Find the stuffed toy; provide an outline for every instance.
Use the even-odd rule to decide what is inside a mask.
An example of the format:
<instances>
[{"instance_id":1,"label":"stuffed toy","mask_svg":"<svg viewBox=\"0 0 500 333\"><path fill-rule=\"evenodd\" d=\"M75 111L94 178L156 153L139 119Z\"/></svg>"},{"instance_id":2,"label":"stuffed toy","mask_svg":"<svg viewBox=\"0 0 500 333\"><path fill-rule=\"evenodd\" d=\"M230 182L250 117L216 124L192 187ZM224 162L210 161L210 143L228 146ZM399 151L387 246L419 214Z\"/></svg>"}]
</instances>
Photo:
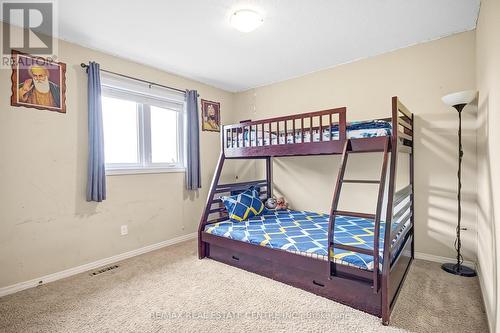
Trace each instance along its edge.
<instances>
[{"instance_id":1,"label":"stuffed toy","mask_svg":"<svg viewBox=\"0 0 500 333\"><path fill-rule=\"evenodd\" d=\"M277 203L277 202L276 198L272 197L270 198L268 198L265 204L266 208L271 209L271 210L276 209Z\"/></svg>"},{"instance_id":2,"label":"stuffed toy","mask_svg":"<svg viewBox=\"0 0 500 333\"><path fill-rule=\"evenodd\" d=\"M277 202L276 209L279 210L284 210L288 209L288 203L286 201L284 197L278 197L276 204Z\"/></svg>"}]
</instances>

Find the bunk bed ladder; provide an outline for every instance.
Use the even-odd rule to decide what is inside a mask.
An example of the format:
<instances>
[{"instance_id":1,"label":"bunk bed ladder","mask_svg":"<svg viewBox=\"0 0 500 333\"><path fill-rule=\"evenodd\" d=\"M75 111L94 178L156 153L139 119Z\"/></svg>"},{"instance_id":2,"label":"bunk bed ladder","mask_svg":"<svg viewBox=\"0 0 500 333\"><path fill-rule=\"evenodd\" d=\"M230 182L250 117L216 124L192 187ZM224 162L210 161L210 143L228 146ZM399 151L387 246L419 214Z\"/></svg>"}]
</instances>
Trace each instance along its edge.
<instances>
[{"instance_id":1,"label":"bunk bed ladder","mask_svg":"<svg viewBox=\"0 0 500 333\"><path fill-rule=\"evenodd\" d=\"M332 252L336 248L345 250L369 255L373 255L374 259L373 263L373 292L378 294L379 286L379 251L380 229L380 222L384 197L388 160L388 156L390 152L390 137L387 137L384 144L383 157L380 179L374 180L344 179L347 166L348 157L351 150L351 140L346 140L343 150L340 167L338 174L331 210L328 234L328 250L329 272L330 278L336 275L335 266L332 256ZM357 217L374 220L374 238L373 251L353 246L338 244L334 243L334 236L335 220L337 215L342 215L352 217ZM342 186L344 183L369 184L378 184L379 188L378 192L377 205L375 214L347 211L338 210Z\"/></svg>"}]
</instances>

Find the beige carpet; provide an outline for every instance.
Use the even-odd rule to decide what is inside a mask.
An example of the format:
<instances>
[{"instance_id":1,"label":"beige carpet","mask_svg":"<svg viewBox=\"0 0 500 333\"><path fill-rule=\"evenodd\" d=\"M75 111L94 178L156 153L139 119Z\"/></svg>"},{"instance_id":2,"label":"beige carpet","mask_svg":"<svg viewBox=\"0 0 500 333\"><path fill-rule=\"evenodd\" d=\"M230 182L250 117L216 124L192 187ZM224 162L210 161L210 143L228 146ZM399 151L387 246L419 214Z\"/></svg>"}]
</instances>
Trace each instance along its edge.
<instances>
[{"instance_id":1,"label":"beige carpet","mask_svg":"<svg viewBox=\"0 0 500 333\"><path fill-rule=\"evenodd\" d=\"M408 278L389 327L382 326L378 318L289 286L210 260L197 260L195 240L163 249L121 262L119 268L96 276L86 273L4 297L0 299L0 332L240 332L244 331L267 332L401 332L406 330L416 332L486 332L487 328L477 280L451 276L440 271L439 265L423 261L415 262Z\"/></svg>"}]
</instances>

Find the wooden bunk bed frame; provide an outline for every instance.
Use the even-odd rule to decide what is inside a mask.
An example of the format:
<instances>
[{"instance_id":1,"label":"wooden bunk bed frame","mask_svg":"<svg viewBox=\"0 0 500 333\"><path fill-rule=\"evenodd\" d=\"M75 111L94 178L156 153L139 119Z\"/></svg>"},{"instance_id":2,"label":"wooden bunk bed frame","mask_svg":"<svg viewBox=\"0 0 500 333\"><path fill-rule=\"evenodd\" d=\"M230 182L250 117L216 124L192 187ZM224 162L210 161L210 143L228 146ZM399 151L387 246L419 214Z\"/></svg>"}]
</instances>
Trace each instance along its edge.
<instances>
[{"instance_id":1,"label":"wooden bunk bed frame","mask_svg":"<svg viewBox=\"0 0 500 333\"><path fill-rule=\"evenodd\" d=\"M387 119L392 122L392 135L367 138L346 139L346 107L255 121L247 121L237 124L223 126L221 136L222 148L204 211L199 226L199 259L207 257L314 293L382 318L383 325L388 325L392 311L414 257L414 186L413 115L396 97L392 97L392 117ZM243 190L252 185L259 186L264 199L272 196L272 157L322 155L342 154L342 160L334 192L328 230L328 261L218 236L205 232L206 225L227 220L227 213L219 197L234 191ZM375 224L374 249L370 250L333 243L336 214L374 219ZM342 183L378 183L380 187L376 214L337 211ZM266 163L266 178L262 180L229 184L218 184L225 159L264 159ZM380 181L347 180L343 178L349 153L384 152ZM331 257L331 247L372 255L374 259L373 271L366 270L334 262ZM395 192L398 152L409 153L409 186ZM379 269L378 242L383 202L387 204L385 223L383 261ZM405 216L393 232L392 224L410 208L410 214ZM331 126L338 126L338 138L333 138ZM330 129L330 137L325 140L322 133L326 129ZM313 141L313 131L319 131L319 141ZM256 140L244 140L245 132L250 138L253 131ZM405 200L409 202L396 212L395 208ZM388 162L389 181L386 187L385 175ZM287 136L293 132L293 141L287 144ZM309 142L304 142L305 133L309 133ZM280 142L280 132L284 133L284 143ZM272 134L279 138L273 145ZM262 135L262 141L257 140L259 131ZM270 140L266 143L264 139L266 134ZM296 143L296 134L302 139Z\"/></svg>"}]
</instances>

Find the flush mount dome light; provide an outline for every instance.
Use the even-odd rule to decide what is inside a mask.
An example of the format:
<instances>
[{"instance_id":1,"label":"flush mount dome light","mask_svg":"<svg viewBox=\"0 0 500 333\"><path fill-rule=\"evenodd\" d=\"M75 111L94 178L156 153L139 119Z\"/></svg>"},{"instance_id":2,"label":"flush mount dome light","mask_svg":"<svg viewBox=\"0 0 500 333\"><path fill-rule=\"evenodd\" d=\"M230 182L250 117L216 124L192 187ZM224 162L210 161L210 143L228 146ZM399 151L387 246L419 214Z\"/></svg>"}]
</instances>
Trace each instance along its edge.
<instances>
[{"instance_id":1,"label":"flush mount dome light","mask_svg":"<svg viewBox=\"0 0 500 333\"><path fill-rule=\"evenodd\" d=\"M253 10L247 9L242 9L244 10L239 10L235 12L231 15L230 22L233 27L241 32L250 32L256 29L262 24L264 20L261 14Z\"/></svg>"}]
</instances>

